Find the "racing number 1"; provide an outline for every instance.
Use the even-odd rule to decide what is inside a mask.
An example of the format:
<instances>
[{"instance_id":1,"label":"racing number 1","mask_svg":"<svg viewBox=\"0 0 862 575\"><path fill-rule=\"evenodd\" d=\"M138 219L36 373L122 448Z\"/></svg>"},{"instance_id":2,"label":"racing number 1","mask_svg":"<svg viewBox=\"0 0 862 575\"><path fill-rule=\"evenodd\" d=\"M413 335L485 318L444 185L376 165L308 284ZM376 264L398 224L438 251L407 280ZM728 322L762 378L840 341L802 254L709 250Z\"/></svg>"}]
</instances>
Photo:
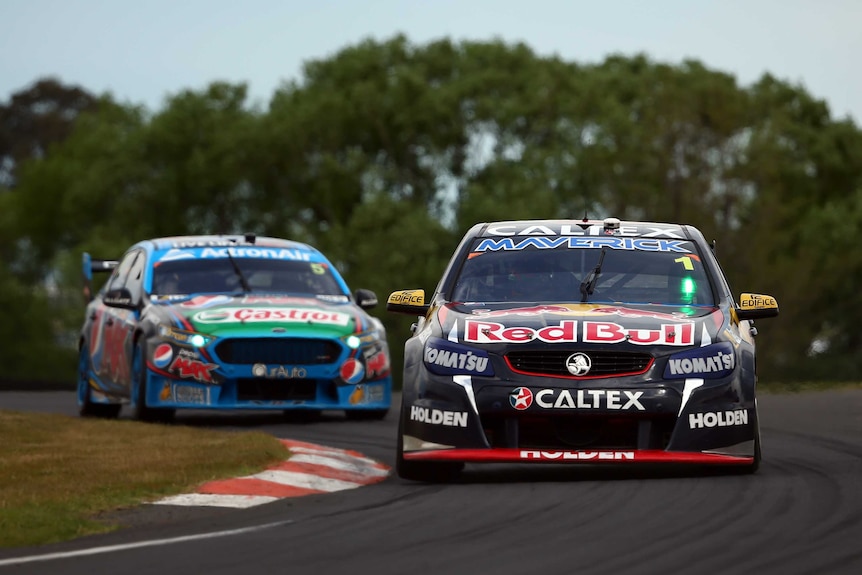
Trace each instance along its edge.
<instances>
[{"instance_id":1,"label":"racing number 1","mask_svg":"<svg viewBox=\"0 0 862 575\"><path fill-rule=\"evenodd\" d=\"M687 256L683 256L673 261L676 263L682 263L685 270L689 271L693 271L694 267L691 260L691 257Z\"/></svg>"}]
</instances>

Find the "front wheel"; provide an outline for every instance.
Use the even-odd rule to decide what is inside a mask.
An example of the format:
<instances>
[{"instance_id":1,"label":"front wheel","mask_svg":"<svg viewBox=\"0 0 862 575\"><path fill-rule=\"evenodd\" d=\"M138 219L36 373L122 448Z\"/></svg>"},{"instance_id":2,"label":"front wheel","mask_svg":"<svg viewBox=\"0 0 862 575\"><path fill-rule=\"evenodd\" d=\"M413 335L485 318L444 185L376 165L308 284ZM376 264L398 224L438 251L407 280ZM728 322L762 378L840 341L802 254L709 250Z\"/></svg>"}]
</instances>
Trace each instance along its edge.
<instances>
[{"instance_id":1,"label":"front wheel","mask_svg":"<svg viewBox=\"0 0 862 575\"><path fill-rule=\"evenodd\" d=\"M410 480L432 483L441 483L450 482L457 479L464 467L464 462L445 462L409 461L404 459L403 440L403 412L399 419L396 455L396 472L399 477Z\"/></svg>"},{"instance_id":2,"label":"front wheel","mask_svg":"<svg viewBox=\"0 0 862 575\"><path fill-rule=\"evenodd\" d=\"M761 446L761 435L760 431L759 420L756 408L755 410L754 420L755 426L754 449L754 457L753 462L744 469L744 473L754 474L758 470L762 459Z\"/></svg>"},{"instance_id":3,"label":"front wheel","mask_svg":"<svg viewBox=\"0 0 862 575\"><path fill-rule=\"evenodd\" d=\"M131 396L133 407L133 417L138 420L148 422L167 422L173 419L176 410L163 408L150 408L146 403L148 384L146 361L146 342L142 337L135 345L131 366Z\"/></svg>"}]
</instances>

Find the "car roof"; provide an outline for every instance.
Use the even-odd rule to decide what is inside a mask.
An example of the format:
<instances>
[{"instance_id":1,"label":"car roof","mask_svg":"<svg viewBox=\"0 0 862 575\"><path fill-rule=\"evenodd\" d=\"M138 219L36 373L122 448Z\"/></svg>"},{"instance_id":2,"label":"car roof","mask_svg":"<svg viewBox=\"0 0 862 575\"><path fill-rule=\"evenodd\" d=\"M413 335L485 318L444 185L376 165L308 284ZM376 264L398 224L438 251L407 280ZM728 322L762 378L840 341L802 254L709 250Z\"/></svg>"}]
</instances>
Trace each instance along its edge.
<instances>
[{"instance_id":1,"label":"car roof","mask_svg":"<svg viewBox=\"0 0 862 575\"><path fill-rule=\"evenodd\" d=\"M210 247L253 246L289 249L297 249L317 252L317 249L305 243L279 238L249 234L223 234L219 235L197 235L173 236L154 238L138 243L155 250L182 249Z\"/></svg>"},{"instance_id":2,"label":"car roof","mask_svg":"<svg viewBox=\"0 0 862 575\"><path fill-rule=\"evenodd\" d=\"M480 223L475 225L467 234L476 237L578 235L601 235L611 232L621 235L632 236L639 236L662 235L655 232L659 231L675 233L676 237L690 237L689 231L690 227L684 224L640 221L622 221L615 218L606 218L601 220L595 219L578 219L510 220Z\"/></svg>"}]
</instances>

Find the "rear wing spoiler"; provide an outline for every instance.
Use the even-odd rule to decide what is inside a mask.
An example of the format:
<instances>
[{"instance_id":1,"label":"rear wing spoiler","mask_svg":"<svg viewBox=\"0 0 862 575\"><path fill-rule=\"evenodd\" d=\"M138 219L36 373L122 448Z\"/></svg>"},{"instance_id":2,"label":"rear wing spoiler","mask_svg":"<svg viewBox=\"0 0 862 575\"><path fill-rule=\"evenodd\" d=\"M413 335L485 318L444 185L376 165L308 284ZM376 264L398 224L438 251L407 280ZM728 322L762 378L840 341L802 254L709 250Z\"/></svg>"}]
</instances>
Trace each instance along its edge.
<instances>
[{"instance_id":1,"label":"rear wing spoiler","mask_svg":"<svg viewBox=\"0 0 862 575\"><path fill-rule=\"evenodd\" d=\"M82 258L82 264L83 282L84 284L83 291L86 304L93 300L92 287L93 273L110 273L119 265L119 260L111 260L92 258L89 253L84 252Z\"/></svg>"}]
</instances>

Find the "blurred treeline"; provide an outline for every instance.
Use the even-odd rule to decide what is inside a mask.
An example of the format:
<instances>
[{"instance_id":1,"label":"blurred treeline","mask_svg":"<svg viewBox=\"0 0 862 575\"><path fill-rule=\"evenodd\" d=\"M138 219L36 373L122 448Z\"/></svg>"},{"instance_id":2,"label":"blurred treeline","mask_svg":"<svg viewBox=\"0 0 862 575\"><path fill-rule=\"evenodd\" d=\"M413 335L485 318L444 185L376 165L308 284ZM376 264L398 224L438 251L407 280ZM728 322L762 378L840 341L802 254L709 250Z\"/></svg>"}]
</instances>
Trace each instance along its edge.
<instances>
[{"instance_id":1,"label":"blurred treeline","mask_svg":"<svg viewBox=\"0 0 862 575\"><path fill-rule=\"evenodd\" d=\"M245 85L214 82L208 88L175 93L155 112L46 77L0 103L0 377L74 380L74 339L83 319L79 257L84 249L97 257L117 257L133 242L149 237L193 233L254 232L310 242L335 261L352 287L373 288L382 302L395 289L422 287L432 292L461 235L475 222L502 219L607 217L692 223L717 240L717 252L736 292L753 291L777 296L781 317L758 323L760 379L859 379L862 345L862 133L850 119L833 119L826 104L799 87L766 75L751 86L740 86L734 77L689 60L679 65L656 63L643 56L615 56L590 66L537 55L523 44L440 41L419 46L397 36L386 42L367 41L305 65L302 78L282 84L268 103L249 102ZM388 326L400 386L400 357L412 319L385 313L381 306L376 313Z\"/></svg>"}]
</instances>

